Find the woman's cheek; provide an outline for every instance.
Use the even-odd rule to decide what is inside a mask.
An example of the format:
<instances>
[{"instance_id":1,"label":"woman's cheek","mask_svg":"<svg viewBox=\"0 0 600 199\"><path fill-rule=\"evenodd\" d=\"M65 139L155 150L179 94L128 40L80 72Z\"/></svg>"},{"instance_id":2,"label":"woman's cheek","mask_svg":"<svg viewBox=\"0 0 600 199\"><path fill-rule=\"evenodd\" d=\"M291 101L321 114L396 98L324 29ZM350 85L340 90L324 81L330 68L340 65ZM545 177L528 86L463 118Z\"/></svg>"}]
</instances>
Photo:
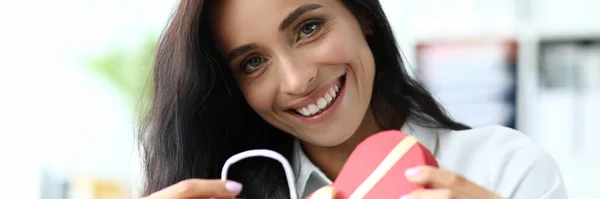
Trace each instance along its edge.
<instances>
[{"instance_id":1,"label":"woman's cheek","mask_svg":"<svg viewBox=\"0 0 600 199\"><path fill-rule=\"evenodd\" d=\"M321 43L315 47L317 49L312 50L314 58L315 56L317 62L323 62L332 64L341 63L345 63L352 59L353 50L352 44L353 42L347 40L347 34L339 34L333 31L323 37Z\"/></svg>"},{"instance_id":2,"label":"woman's cheek","mask_svg":"<svg viewBox=\"0 0 600 199\"><path fill-rule=\"evenodd\" d=\"M247 102L254 110L260 114L264 113L264 112L272 110L273 105L276 97L276 86L274 85L275 81L261 81L257 82L255 81L244 87L242 89Z\"/></svg>"}]
</instances>

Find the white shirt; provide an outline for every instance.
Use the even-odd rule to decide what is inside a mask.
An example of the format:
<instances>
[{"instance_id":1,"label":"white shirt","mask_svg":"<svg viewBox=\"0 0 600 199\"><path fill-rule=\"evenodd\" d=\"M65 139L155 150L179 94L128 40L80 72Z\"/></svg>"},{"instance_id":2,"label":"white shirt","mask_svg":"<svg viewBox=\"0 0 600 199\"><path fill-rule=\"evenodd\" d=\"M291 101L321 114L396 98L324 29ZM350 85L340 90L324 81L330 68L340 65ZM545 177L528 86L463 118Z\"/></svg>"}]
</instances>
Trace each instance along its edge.
<instances>
[{"instance_id":1,"label":"white shirt","mask_svg":"<svg viewBox=\"0 0 600 199\"><path fill-rule=\"evenodd\" d=\"M561 174L555 161L547 152L535 145L531 139L522 133L506 127L494 126L456 131L428 128L410 123L402 128L403 132L410 134L416 138L434 154L441 168L459 174L490 191L498 194L505 198L516 199L568 199L563 183ZM294 147L295 154L292 160L293 169L297 177L297 184L298 193L304 198L321 187L331 183L324 173L316 167L304 153L297 140Z\"/></svg>"}]
</instances>

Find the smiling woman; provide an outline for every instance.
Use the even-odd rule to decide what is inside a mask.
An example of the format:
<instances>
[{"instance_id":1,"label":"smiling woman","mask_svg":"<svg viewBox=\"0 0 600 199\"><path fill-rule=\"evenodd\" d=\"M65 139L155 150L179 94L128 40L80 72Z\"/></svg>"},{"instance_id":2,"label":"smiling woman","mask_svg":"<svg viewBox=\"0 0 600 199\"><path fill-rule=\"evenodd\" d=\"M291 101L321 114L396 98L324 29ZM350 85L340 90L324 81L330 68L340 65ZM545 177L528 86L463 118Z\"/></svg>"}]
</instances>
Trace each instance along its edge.
<instances>
[{"instance_id":1,"label":"smiling woman","mask_svg":"<svg viewBox=\"0 0 600 199\"><path fill-rule=\"evenodd\" d=\"M554 197L563 195L560 177L551 158L537 148L524 136L512 130L500 127L473 129L452 120L424 88L407 74L389 24L378 0L265 0L261 1L231 0L212 1L182 0L160 42L154 70L155 94L147 121L141 129L140 138L143 150L146 179L144 195L150 198L209 198L213 197L284 198L288 196L285 176L278 162L259 158L246 160L232 167L229 178L237 181L206 180L219 178L221 168L228 157L248 149L268 149L278 152L292 162L297 176L298 192L305 196L335 179L353 149L367 137L383 130L402 129L419 139L451 172L425 168L408 172L415 182L440 188L414 193L413 197L493 198L502 196L530 198L544 194ZM547 168L548 184L538 185L537 192L529 192L531 184L519 180L538 181L537 176L531 176L525 169L537 169L541 164ZM467 177L462 184L456 185L446 180ZM525 163L517 167L503 165L515 161ZM482 154L461 155L461 151L468 150ZM492 161L492 165L480 165L475 163ZM503 141L502 136L512 137ZM513 156L505 154L525 154Z\"/></svg>"},{"instance_id":2,"label":"smiling woman","mask_svg":"<svg viewBox=\"0 0 600 199\"><path fill-rule=\"evenodd\" d=\"M222 51L229 52L232 74L249 106L268 123L313 145L324 146L336 146L347 140L354 134L358 138L378 131L373 115L368 109L371 97L375 72L375 61L365 38L366 34L358 21L348 9L339 1L324 1L319 4L300 4L283 1L269 4L244 3L233 1L221 1L215 8L215 13L229 13L227 14L213 14L215 35ZM272 16L261 14L255 10L287 10L281 13L281 20L274 20ZM361 135L353 133L362 124ZM252 23L247 20L255 21L260 23ZM240 36L239 32L246 33ZM363 118L367 118L363 124Z\"/></svg>"}]
</instances>

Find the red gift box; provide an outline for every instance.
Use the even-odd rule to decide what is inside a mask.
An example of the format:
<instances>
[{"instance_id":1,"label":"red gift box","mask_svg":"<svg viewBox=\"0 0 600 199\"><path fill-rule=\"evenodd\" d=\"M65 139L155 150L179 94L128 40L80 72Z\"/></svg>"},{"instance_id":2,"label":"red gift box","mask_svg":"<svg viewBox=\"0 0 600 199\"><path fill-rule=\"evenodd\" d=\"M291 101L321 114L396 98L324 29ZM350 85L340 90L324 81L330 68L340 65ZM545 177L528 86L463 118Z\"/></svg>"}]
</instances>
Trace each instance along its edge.
<instances>
[{"instance_id":1,"label":"red gift box","mask_svg":"<svg viewBox=\"0 0 600 199\"><path fill-rule=\"evenodd\" d=\"M427 165L438 167L437 161L429 150L419 143L416 138L400 131L394 130L388 130L372 135L359 144L351 154L335 181L330 185L316 191L307 198L322 198L349 199L396 199L415 190L422 189L426 189L427 187L409 182L403 173L410 168L423 165Z\"/></svg>"}]
</instances>

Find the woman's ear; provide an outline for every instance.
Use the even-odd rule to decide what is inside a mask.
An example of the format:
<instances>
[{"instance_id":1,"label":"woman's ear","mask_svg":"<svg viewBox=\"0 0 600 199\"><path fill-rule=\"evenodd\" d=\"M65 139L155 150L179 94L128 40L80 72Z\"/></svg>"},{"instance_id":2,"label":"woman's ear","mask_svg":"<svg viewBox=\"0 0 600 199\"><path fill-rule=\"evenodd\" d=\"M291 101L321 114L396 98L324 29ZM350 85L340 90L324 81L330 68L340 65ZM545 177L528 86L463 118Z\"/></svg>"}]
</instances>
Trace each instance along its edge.
<instances>
[{"instance_id":1,"label":"woman's ear","mask_svg":"<svg viewBox=\"0 0 600 199\"><path fill-rule=\"evenodd\" d=\"M364 14L360 14L359 17L359 22L361 26L362 31L365 36L372 36L373 34L373 21L371 18Z\"/></svg>"},{"instance_id":2,"label":"woman's ear","mask_svg":"<svg viewBox=\"0 0 600 199\"><path fill-rule=\"evenodd\" d=\"M367 36L371 36L373 35L373 31L371 27L373 26L368 26L370 27L363 27L363 33Z\"/></svg>"}]
</instances>

